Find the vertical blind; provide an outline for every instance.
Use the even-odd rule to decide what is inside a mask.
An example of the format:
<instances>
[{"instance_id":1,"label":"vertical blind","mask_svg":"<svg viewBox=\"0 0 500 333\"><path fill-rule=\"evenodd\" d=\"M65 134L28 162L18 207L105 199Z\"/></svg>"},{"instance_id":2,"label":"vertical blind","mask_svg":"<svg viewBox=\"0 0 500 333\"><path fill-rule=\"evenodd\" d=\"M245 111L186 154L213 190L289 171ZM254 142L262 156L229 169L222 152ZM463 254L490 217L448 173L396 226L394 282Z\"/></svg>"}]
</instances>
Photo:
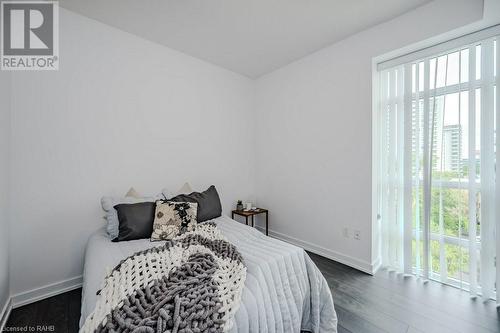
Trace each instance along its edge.
<instances>
[{"instance_id":1,"label":"vertical blind","mask_svg":"<svg viewBox=\"0 0 500 333\"><path fill-rule=\"evenodd\" d=\"M486 298L495 298L496 285L500 285L500 265L496 266L496 258L500 256L500 168L495 167L496 161L500 161L500 135L496 135L496 129L500 127L500 105L497 101L500 94L500 43L497 36L379 71L379 103L378 107L379 139L379 159L378 206L381 230L381 256L383 265L407 274L413 274L424 279L432 279L470 291L473 296L480 295Z\"/></svg>"}]
</instances>

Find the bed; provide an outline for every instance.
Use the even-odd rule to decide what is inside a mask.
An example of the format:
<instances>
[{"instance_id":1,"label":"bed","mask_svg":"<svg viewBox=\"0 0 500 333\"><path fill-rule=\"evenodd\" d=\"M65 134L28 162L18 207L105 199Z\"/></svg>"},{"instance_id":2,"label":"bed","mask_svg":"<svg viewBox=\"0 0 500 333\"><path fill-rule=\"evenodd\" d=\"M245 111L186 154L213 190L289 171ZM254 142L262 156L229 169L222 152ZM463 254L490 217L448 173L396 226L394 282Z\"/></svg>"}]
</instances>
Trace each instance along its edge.
<instances>
[{"instance_id":1,"label":"bed","mask_svg":"<svg viewBox=\"0 0 500 333\"><path fill-rule=\"evenodd\" d=\"M242 255L247 267L247 274L240 307L234 316L235 323L230 332L298 332L302 331L317 332L337 332L337 319L330 290L324 277L303 249L287 243L266 236L257 230L223 216L213 220L229 241L236 246ZM94 309L97 299L96 293L101 288L102 282L107 273L123 259L139 251L156 246L160 246L164 242L152 242L148 239L112 243L104 228L91 236L88 242L85 254L85 264L83 278L82 308L80 326Z\"/></svg>"}]
</instances>

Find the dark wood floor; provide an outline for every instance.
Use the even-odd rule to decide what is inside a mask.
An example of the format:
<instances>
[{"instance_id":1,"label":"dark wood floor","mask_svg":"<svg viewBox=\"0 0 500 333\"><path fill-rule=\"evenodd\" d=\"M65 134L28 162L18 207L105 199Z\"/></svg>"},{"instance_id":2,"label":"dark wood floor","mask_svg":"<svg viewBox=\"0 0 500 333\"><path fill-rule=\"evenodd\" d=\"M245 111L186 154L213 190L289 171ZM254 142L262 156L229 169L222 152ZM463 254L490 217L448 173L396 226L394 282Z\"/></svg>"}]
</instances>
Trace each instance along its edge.
<instances>
[{"instance_id":1,"label":"dark wood floor","mask_svg":"<svg viewBox=\"0 0 500 333\"><path fill-rule=\"evenodd\" d=\"M346 266L316 255L310 254L326 278L331 289L339 319L338 333L379 333L383 332L408 333L483 333L500 332L500 317L494 302L484 302L480 299L471 299L466 292L434 282L423 283L414 277L404 278L397 274L381 270L374 277ZM79 289L13 310L6 327L15 327L45 325L53 325L56 333L77 332L80 313L80 304L81 290Z\"/></svg>"},{"instance_id":2,"label":"dark wood floor","mask_svg":"<svg viewBox=\"0 0 500 333\"><path fill-rule=\"evenodd\" d=\"M44 332L69 333L78 332L80 315L81 299L81 289L77 289L69 292L14 309L11 313L6 325L7 328L28 326L28 330L32 327L35 329L30 331L35 333ZM48 326L45 330L43 326ZM49 329L53 326L53 330Z\"/></svg>"},{"instance_id":3,"label":"dark wood floor","mask_svg":"<svg viewBox=\"0 0 500 333\"><path fill-rule=\"evenodd\" d=\"M381 332L427 333L437 332L442 333L479 333L500 332L500 317L494 301L483 302L480 298L471 299L467 292L432 281L425 283L414 277L405 278L399 274L385 270L380 270L374 277L346 266L316 255L309 254L326 278L330 287L339 319L339 333L346 332L376 333Z\"/></svg>"}]
</instances>

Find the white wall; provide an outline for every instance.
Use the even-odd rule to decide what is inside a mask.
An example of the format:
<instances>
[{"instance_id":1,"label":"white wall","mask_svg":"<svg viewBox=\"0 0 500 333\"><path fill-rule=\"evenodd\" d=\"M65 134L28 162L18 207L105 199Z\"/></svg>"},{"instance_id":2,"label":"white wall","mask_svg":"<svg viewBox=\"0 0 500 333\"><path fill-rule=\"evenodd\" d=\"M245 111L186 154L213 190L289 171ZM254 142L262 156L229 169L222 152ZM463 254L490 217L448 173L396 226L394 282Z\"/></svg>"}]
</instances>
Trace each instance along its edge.
<instances>
[{"instance_id":1,"label":"white wall","mask_svg":"<svg viewBox=\"0 0 500 333\"><path fill-rule=\"evenodd\" d=\"M2 328L2 316L9 297L9 231L8 214L9 198L8 194L9 184L9 162L10 140L10 115L11 111L10 107L11 91L11 78L10 73L1 72L0 75L0 331Z\"/></svg>"},{"instance_id":2,"label":"white wall","mask_svg":"<svg viewBox=\"0 0 500 333\"><path fill-rule=\"evenodd\" d=\"M90 233L104 225L99 199L103 194L122 195L132 186L142 193L153 194L166 187L176 190L187 180L198 190L215 183L220 193L226 214L239 198L254 197L254 139L253 117L254 82L249 79L62 9L60 20L60 70L52 72L16 72L13 76L12 153L12 195L11 234L11 291L15 294L78 276L82 273L84 247Z\"/></svg>"},{"instance_id":3,"label":"white wall","mask_svg":"<svg viewBox=\"0 0 500 333\"><path fill-rule=\"evenodd\" d=\"M376 251L372 251L372 162L371 140L372 110L372 58L376 56L478 20L482 17L483 0L439 0L428 4L388 22L355 35L265 76L257 80L256 101L257 118L256 141L257 161L256 169L258 202L272 210L271 229L279 236L309 247L323 254L365 270L370 271L376 259ZM361 241L353 240L353 233L356 229L361 232ZM349 228L349 238L343 237L343 227Z\"/></svg>"}]
</instances>

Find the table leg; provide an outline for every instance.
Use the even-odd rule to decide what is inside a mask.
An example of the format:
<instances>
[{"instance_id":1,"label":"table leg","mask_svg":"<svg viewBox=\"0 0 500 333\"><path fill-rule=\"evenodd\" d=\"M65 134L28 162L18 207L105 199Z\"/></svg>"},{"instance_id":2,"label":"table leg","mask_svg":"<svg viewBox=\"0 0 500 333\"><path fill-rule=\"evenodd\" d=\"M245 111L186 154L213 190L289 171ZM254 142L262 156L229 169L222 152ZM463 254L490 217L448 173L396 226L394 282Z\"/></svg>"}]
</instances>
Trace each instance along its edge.
<instances>
[{"instance_id":1,"label":"table leg","mask_svg":"<svg viewBox=\"0 0 500 333\"><path fill-rule=\"evenodd\" d=\"M232 219L234 219L234 212L232 212Z\"/></svg>"},{"instance_id":2,"label":"table leg","mask_svg":"<svg viewBox=\"0 0 500 333\"><path fill-rule=\"evenodd\" d=\"M266 212L266 236L268 236L268 212Z\"/></svg>"},{"instance_id":3,"label":"table leg","mask_svg":"<svg viewBox=\"0 0 500 333\"><path fill-rule=\"evenodd\" d=\"M254 215L250 216L252 217L252 227L254 227Z\"/></svg>"},{"instance_id":4,"label":"table leg","mask_svg":"<svg viewBox=\"0 0 500 333\"><path fill-rule=\"evenodd\" d=\"M245 222L247 226L248 224L248 216L245 216L246 222Z\"/></svg>"}]
</instances>

